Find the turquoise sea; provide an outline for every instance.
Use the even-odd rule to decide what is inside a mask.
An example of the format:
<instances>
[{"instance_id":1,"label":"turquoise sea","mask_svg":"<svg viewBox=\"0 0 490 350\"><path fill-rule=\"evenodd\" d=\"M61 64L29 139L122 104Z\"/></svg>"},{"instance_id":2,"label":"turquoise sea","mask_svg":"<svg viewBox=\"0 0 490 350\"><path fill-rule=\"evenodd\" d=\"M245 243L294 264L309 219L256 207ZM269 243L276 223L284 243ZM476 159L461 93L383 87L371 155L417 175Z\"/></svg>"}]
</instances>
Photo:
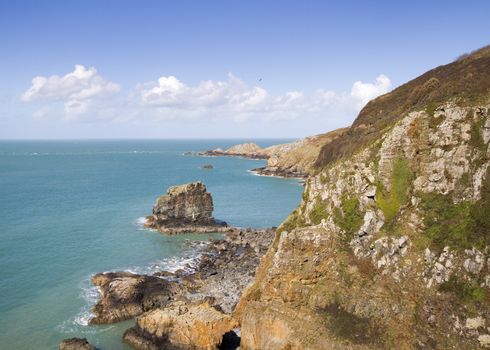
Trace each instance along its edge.
<instances>
[{"instance_id":1,"label":"turquoise sea","mask_svg":"<svg viewBox=\"0 0 490 350\"><path fill-rule=\"evenodd\" d=\"M150 273L162 269L176 269L192 261L196 254L192 241L209 239L209 235L164 236L142 228L141 218L150 213L155 199L172 185L201 180L206 184L214 199L215 217L237 226L266 227L278 225L299 202L303 185L297 180L255 176L247 170L266 164L262 161L222 157L209 158L182 155L187 151L198 151L220 147L225 148L245 140L128 141L0 141L0 349L57 349L61 339L77 336L85 337L100 349L128 349L121 341L122 332L131 325L133 320L113 325L87 326L91 308L97 297L97 293L90 283L90 278L95 272L122 270ZM254 140L263 147L288 140ZM201 166L208 163L215 167L211 170L202 170Z\"/></svg>"}]
</instances>

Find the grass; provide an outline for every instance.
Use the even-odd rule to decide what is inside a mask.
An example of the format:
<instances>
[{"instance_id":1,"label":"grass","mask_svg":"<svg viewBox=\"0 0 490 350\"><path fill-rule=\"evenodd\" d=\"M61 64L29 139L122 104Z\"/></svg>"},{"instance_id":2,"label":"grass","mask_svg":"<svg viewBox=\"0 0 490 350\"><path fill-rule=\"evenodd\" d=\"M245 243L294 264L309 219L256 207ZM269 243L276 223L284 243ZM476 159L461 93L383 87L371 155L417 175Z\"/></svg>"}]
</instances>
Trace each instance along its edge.
<instances>
[{"instance_id":1,"label":"grass","mask_svg":"<svg viewBox=\"0 0 490 350\"><path fill-rule=\"evenodd\" d=\"M486 150L486 146L484 142L481 130L483 129L483 125L485 120L481 117L477 122L473 123L472 126L470 133L470 138L469 145L475 148L484 152L485 154Z\"/></svg>"},{"instance_id":2,"label":"grass","mask_svg":"<svg viewBox=\"0 0 490 350\"><path fill-rule=\"evenodd\" d=\"M487 294L485 289L479 286L477 282L468 283L468 282L459 280L455 275L452 275L448 281L441 284L439 288L440 291L452 293L454 295L462 302L465 304L472 304L485 301L487 297Z\"/></svg>"},{"instance_id":3,"label":"grass","mask_svg":"<svg viewBox=\"0 0 490 350\"><path fill-rule=\"evenodd\" d=\"M424 234L430 241L430 245L435 248L441 249L445 246L449 246L458 250L468 249L474 247L481 249L485 248L490 242L490 172L488 170L482 188L482 194L481 199L475 202L466 201L459 203L452 203L451 196L433 193L422 195L421 208L425 211L424 224L426 228Z\"/></svg>"},{"instance_id":4,"label":"grass","mask_svg":"<svg viewBox=\"0 0 490 350\"><path fill-rule=\"evenodd\" d=\"M289 232L298 227L304 226L305 223L304 220L299 213L299 208L296 208L278 228L277 231L279 233L286 231L287 231Z\"/></svg>"},{"instance_id":5,"label":"grass","mask_svg":"<svg viewBox=\"0 0 490 350\"><path fill-rule=\"evenodd\" d=\"M323 200L321 198L317 197L315 201L315 203L312 209L309 214L309 218L311 222L315 225L317 225L321 223L323 219L327 219L329 215L327 211L327 203Z\"/></svg>"},{"instance_id":6,"label":"grass","mask_svg":"<svg viewBox=\"0 0 490 350\"><path fill-rule=\"evenodd\" d=\"M406 204L409 198L409 187L413 177L413 174L407 160L402 158L397 158L394 162L391 177L391 187L390 191L385 191L381 183L379 183L376 195L376 202L383 213L387 224L391 223L402 206Z\"/></svg>"},{"instance_id":7,"label":"grass","mask_svg":"<svg viewBox=\"0 0 490 350\"><path fill-rule=\"evenodd\" d=\"M350 129L342 136L323 146L315 163L316 167L323 168L339 159L348 157L380 138L386 128L392 125L412 111L427 109L429 114L434 110L434 106L438 106L449 100L455 99L465 106L476 105L488 102L490 94L490 45L477 51L462 59L433 69L386 94L371 100L360 112Z\"/></svg>"},{"instance_id":8,"label":"grass","mask_svg":"<svg viewBox=\"0 0 490 350\"><path fill-rule=\"evenodd\" d=\"M352 344L379 344L381 339L382 333L380 328L373 325L369 319L360 317L344 310L339 304L333 303L322 310L327 322L329 328L334 334L336 336Z\"/></svg>"},{"instance_id":9,"label":"grass","mask_svg":"<svg viewBox=\"0 0 490 350\"><path fill-rule=\"evenodd\" d=\"M360 211L358 198L354 197L351 197L344 195L341 202L341 208L334 208L333 215L334 213L334 220L335 224L341 228L346 234L345 239L346 243L352 239L355 232L359 230L362 224L363 220L363 216L361 211Z\"/></svg>"}]
</instances>

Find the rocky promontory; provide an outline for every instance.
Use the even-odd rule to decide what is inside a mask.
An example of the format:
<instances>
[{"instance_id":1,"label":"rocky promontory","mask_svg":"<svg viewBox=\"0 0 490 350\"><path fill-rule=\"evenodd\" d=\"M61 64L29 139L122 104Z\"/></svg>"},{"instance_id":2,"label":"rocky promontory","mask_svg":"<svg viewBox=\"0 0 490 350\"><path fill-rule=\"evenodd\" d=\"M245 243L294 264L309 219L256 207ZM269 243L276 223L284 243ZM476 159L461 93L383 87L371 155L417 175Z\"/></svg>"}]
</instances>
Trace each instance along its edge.
<instances>
[{"instance_id":1,"label":"rocky promontory","mask_svg":"<svg viewBox=\"0 0 490 350\"><path fill-rule=\"evenodd\" d=\"M263 148L254 143L246 143L233 146L225 150L219 148L202 152L201 155L208 156L229 156L246 158L251 159L267 159L267 166L254 169L251 170L259 175L301 178L306 178L309 174L322 148L344 134L348 128L342 128L327 133L308 137L289 143L275 145Z\"/></svg>"},{"instance_id":2,"label":"rocky promontory","mask_svg":"<svg viewBox=\"0 0 490 350\"><path fill-rule=\"evenodd\" d=\"M196 232L198 233L215 232L225 232L230 229L225 222L214 219L212 215L213 209L213 202L211 194L206 190L206 186L201 182L195 182L171 187L167 190L167 194L158 198L153 208L153 215L146 217L145 227L155 229L162 233L170 234Z\"/></svg>"}]
</instances>

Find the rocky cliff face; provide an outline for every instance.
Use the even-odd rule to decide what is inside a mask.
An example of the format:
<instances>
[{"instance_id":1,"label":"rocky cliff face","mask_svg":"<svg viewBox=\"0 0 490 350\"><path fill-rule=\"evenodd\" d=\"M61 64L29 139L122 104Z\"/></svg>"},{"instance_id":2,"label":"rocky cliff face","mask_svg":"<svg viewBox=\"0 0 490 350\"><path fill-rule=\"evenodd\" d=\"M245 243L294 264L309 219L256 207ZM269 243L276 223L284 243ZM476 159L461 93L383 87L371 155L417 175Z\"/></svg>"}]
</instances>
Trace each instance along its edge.
<instances>
[{"instance_id":1,"label":"rocky cliff face","mask_svg":"<svg viewBox=\"0 0 490 350\"><path fill-rule=\"evenodd\" d=\"M398 348L471 349L490 346L490 241L490 94L487 90L476 99L457 96L439 104L429 104L416 110L401 114L398 119L379 131L377 138L355 151L350 150L331 161L321 160L323 167L307 180L301 204L280 227L272 245L257 271L256 280L244 293L235 314L241 325L241 349L363 349ZM490 72L490 64L486 64L486 73Z\"/></svg>"},{"instance_id":2,"label":"rocky cliff face","mask_svg":"<svg viewBox=\"0 0 490 350\"><path fill-rule=\"evenodd\" d=\"M292 177L307 177L311 170L322 148L344 134L348 128L342 128L327 133L304 138L290 143L270 146L266 148L262 148L254 143L249 143L236 145L226 150L218 149L205 152L202 154L213 156L236 156L254 159L267 159L267 167L252 169L261 175Z\"/></svg>"},{"instance_id":3,"label":"rocky cliff face","mask_svg":"<svg viewBox=\"0 0 490 350\"><path fill-rule=\"evenodd\" d=\"M220 227L225 227L226 223L217 221L212 217L213 205L211 194L207 192L205 185L201 182L197 182L177 186L169 187L166 195L159 197L153 208L153 215L147 217L145 226L157 229L163 233L196 232L216 231Z\"/></svg>"}]
</instances>

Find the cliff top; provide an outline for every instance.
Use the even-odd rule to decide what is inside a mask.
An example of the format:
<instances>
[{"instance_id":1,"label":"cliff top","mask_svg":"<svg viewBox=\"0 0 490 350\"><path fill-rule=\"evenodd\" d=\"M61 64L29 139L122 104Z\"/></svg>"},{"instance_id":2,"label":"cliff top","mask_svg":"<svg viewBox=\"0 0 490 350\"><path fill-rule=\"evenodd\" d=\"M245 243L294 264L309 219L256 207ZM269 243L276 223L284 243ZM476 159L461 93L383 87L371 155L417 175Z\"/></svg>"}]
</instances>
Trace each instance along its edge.
<instances>
[{"instance_id":1,"label":"cliff top","mask_svg":"<svg viewBox=\"0 0 490 350\"><path fill-rule=\"evenodd\" d=\"M323 147L314 166L323 167L340 158L351 155L356 151L378 139L384 131L411 111L426 109L430 112L436 105L451 99L455 99L460 103L467 105L486 102L490 89L490 45L468 54L463 55L453 62L433 69L386 94L371 101L363 108L349 130L342 136Z\"/></svg>"}]
</instances>

